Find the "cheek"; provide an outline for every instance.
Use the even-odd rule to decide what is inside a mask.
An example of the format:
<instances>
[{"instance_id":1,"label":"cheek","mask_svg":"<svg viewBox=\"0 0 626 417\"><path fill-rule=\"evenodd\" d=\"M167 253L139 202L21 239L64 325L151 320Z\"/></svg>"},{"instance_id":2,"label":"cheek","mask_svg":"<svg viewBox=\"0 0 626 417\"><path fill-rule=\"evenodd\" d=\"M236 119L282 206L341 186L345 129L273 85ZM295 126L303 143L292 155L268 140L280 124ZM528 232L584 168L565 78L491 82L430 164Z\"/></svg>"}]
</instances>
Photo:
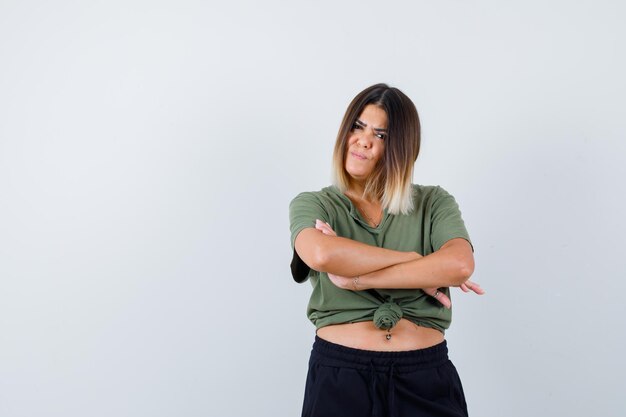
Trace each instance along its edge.
<instances>
[{"instance_id":1,"label":"cheek","mask_svg":"<svg viewBox=\"0 0 626 417\"><path fill-rule=\"evenodd\" d=\"M382 145L377 149L377 159L379 160L383 158L384 152L385 150L384 145L380 144Z\"/></svg>"},{"instance_id":2,"label":"cheek","mask_svg":"<svg viewBox=\"0 0 626 417\"><path fill-rule=\"evenodd\" d=\"M346 141L345 149L346 153L346 157L347 157L347 153L354 144L356 142L356 138L354 136L350 136Z\"/></svg>"}]
</instances>

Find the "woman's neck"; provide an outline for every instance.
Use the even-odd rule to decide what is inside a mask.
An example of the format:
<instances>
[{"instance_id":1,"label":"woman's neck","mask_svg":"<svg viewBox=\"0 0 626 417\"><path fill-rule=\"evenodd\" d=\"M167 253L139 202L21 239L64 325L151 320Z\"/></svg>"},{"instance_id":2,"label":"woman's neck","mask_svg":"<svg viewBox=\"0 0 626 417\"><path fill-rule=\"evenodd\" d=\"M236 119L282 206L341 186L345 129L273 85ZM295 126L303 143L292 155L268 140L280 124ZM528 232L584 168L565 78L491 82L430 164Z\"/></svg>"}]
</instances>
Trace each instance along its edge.
<instances>
[{"instance_id":1,"label":"woman's neck","mask_svg":"<svg viewBox=\"0 0 626 417\"><path fill-rule=\"evenodd\" d=\"M365 189L365 183L357 182L355 181L351 181L345 193L345 194L350 196L351 198L356 199L362 200L368 202L374 202L374 200L364 195Z\"/></svg>"},{"instance_id":2,"label":"woman's neck","mask_svg":"<svg viewBox=\"0 0 626 417\"><path fill-rule=\"evenodd\" d=\"M377 198L370 199L363 197L363 193L362 189L358 195L354 188L349 188L344 194L349 198L370 226L374 227L378 227L382 220L383 214L381 203Z\"/></svg>"},{"instance_id":3,"label":"woman's neck","mask_svg":"<svg viewBox=\"0 0 626 417\"><path fill-rule=\"evenodd\" d=\"M355 200L363 203L375 205L380 204L379 199L369 196L364 196L364 188L354 187L352 186L346 190L344 194L354 201Z\"/></svg>"}]
</instances>

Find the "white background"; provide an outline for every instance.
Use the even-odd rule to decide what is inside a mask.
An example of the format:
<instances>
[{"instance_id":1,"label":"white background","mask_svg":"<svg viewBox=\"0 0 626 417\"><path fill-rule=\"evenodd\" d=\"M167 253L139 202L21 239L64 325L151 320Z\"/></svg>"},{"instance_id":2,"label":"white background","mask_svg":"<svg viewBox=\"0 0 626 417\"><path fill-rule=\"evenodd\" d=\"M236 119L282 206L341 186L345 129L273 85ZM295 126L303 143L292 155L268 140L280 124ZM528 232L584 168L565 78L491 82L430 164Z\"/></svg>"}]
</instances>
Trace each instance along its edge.
<instances>
[{"instance_id":1,"label":"white background","mask_svg":"<svg viewBox=\"0 0 626 417\"><path fill-rule=\"evenodd\" d=\"M625 5L619 1L243 1L223 3L200 1L0 1L0 416L299 416L314 328L304 314L311 286L294 284L289 273L288 203L297 193L329 185L332 147L343 112L355 93L376 82L386 82L403 90L416 103L423 125L423 145L413 181L442 186L457 198L476 249L475 279L489 292L483 298L454 291L454 321L447 337L473 416L623 416L626 372L624 329L626 129Z\"/></svg>"}]
</instances>

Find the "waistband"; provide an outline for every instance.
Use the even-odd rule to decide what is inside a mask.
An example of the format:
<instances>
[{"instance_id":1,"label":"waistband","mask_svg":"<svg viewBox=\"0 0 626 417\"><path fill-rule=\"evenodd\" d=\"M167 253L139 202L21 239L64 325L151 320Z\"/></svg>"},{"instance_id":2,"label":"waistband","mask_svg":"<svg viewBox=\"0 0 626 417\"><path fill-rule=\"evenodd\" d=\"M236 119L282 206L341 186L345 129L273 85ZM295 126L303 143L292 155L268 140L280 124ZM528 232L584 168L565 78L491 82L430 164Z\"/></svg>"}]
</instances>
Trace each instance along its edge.
<instances>
[{"instance_id":1,"label":"waistband","mask_svg":"<svg viewBox=\"0 0 626 417\"><path fill-rule=\"evenodd\" d=\"M388 367L393 366L396 372L410 372L419 369L425 369L439 366L448 361L448 352L446 340L438 344L427 348L407 351L375 351L352 348L330 342L315 336L311 356L316 359L322 359L324 364L357 369L375 369L384 372Z\"/></svg>"}]
</instances>

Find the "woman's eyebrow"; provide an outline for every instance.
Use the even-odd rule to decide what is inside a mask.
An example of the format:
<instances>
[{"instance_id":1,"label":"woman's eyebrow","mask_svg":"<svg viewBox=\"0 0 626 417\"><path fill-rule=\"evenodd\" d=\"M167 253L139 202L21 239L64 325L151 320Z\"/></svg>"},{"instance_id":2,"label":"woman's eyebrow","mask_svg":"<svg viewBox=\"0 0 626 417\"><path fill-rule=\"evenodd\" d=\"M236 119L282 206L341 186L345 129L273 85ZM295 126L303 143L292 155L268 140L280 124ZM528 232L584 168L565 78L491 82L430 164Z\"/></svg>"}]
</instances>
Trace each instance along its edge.
<instances>
[{"instance_id":1,"label":"woman's eyebrow","mask_svg":"<svg viewBox=\"0 0 626 417\"><path fill-rule=\"evenodd\" d=\"M362 126L363 127L367 127L368 125L359 119L358 120L357 118L356 123ZM387 129L385 128L373 128L374 131L381 132L387 132Z\"/></svg>"}]
</instances>

